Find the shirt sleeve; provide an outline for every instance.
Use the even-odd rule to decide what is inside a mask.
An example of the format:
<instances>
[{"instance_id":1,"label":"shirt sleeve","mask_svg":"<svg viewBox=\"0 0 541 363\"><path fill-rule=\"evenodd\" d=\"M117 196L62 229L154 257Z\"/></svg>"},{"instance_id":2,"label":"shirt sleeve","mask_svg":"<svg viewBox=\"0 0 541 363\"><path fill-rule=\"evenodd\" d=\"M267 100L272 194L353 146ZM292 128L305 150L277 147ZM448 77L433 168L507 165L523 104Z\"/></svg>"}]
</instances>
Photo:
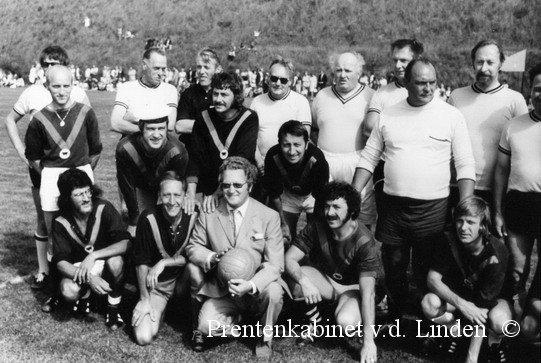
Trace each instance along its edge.
<instances>
[{"instance_id":1,"label":"shirt sleeve","mask_svg":"<svg viewBox=\"0 0 541 363\"><path fill-rule=\"evenodd\" d=\"M172 87L167 87L171 90L168 90L166 101L166 104L170 107L177 108L178 100L178 94L176 89L174 86L170 85Z\"/></svg>"},{"instance_id":2,"label":"shirt sleeve","mask_svg":"<svg viewBox=\"0 0 541 363\"><path fill-rule=\"evenodd\" d=\"M457 121L455 125L454 134L452 141L452 155L457 174L457 180L465 179L476 180L475 173L475 163L472 150L471 143L465 120L461 113L457 109L456 113Z\"/></svg>"},{"instance_id":3,"label":"shirt sleeve","mask_svg":"<svg viewBox=\"0 0 541 363\"><path fill-rule=\"evenodd\" d=\"M319 200L325 187L329 180L329 165L322 152L318 157L317 161L311 170L309 179L312 185L311 195L317 200Z\"/></svg>"},{"instance_id":4,"label":"shirt sleeve","mask_svg":"<svg viewBox=\"0 0 541 363\"><path fill-rule=\"evenodd\" d=\"M111 245L124 240L129 240L131 237L129 233L124 226L121 215L111 203L105 200L105 205L102 220L106 220L108 225L107 236L107 242Z\"/></svg>"},{"instance_id":5,"label":"shirt sleeve","mask_svg":"<svg viewBox=\"0 0 541 363\"><path fill-rule=\"evenodd\" d=\"M27 129L25 136L25 143L26 147L25 151L25 155L28 160L41 160L44 155L44 151L45 147L44 142L45 135L41 124L38 120L34 118L30 123Z\"/></svg>"},{"instance_id":6,"label":"shirt sleeve","mask_svg":"<svg viewBox=\"0 0 541 363\"><path fill-rule=\"evenodd\" d=\"M119 84L117 93L114 105L118 105L128 109L129 107L130 102L127 88L125 87L129 84L125 83L123 84Z\"/></svg>"},{"instance_id":7,"label":"shirt sleeve","mask_svg":"<svg viewBox=\"0 0 541 363\"><path fill-rule=\"evenodd\" d=\"M299 101L297 112L297 116L296 120L301 122L302 124L310 126L312 125L312 119L310 105L307 99L303 96Z\"/></svg>"},{"instance_id":8,"label":"shirt sleeve","mask_svg":"<svg viewBox=\"0 0 541 363\"><path fill-rule=\"evenodd\" d=\"M184 92L180 94L180 98L179 98L177 110L177 120L184 119L195 119L196 115L196 110L194 109L192 100L191 95L191 91L188 87Z\"/></svg>"},{"instance_id":9,"label":"shirt sleeve","mask_svg":"<svg viewBox=\"0 0 541 363\"><path fill-rule=\"evenodd\" d=\"M379 162L384 149L384 142L382 130L382 124L384 121L384 115L382 115L373 129L365 147L361 153L361 158L357 167L365 169L372 173Z\"/></svg>"},{"instance_id":10,"label":"shirt sleeve","mask_svg":"<svg viewBox=\"0 0 541 363\"><path fill-rule=\"evenodd\" d=\"M280 173L273 157L273 156L278 154L273 152L273 149L270 149L265 158L265 172L263 176L263 182L264 186L267 191L270 198L275 198L280 196L283 192L283 182L281 173Z\"/></svg>"},{"instance_id":11,"label":"shirt sleeve","mask_svg":"<svg viewBox=\"0 0 541 363\"><path fill-rule=\"evenodd\" d=\"M103 148L100 137L99 126L97 118L95 113L93 109L89 109L88 113L87 113L85 122L87 129L87 137L89 148L89 156L99 155Z\"/></svg>"},{"instance_id":12,"label":"shirt sleeve","mask_svg":"<svg viewBox=\"0 0 541 363\"><path fill-rule=\"evenodd\" d=\"M381 101L380 92L375 91L377 92L374 95L371 99L367 112L372 112L381 113L383 109L383 106Z\"/></svg>"},{"instance_id":13,"label":"shirt sleeve","mask_svg":"<svg viewBox=\"0 0 541 363\"><path fill-rule=\"evenodd\" d=\"M53 220L51 237L52 238L53 252L53 259L56 265L61 261L66 261L70 263L74 263L73 256L71 237L65 229L63 225L55 219Z\"/></svg>"},{"instance_id":14,"label":"shirt sleeve","mask_svg":"<svg viewBox=\"0 0 541 363\"><path fill-rule=\"evenodd\" d=\"M505 126L502 130L502 131L498 147L498 150L503 153L507 155L511 155L511 147L509 141L509 134L510 122L507 122Z\"/></svg>"},{"instance_id":15,"label":"shirt sleeve","mask_svg":"<svg viewBox=\"0 0 541 363\"><path fill-rule=\"evenodd\" d=\"M156 248L154 236L149 222L147 218L148 213L143 213L139 219L137 225L136 234L133 245L133 261L136 266L143 265L152 266L154 265L152 256L156 253Z\"/></svg>"},{"instance_id":16,"label":"shirt sleeve","mask_svg":"<svg viewBox=\"0 0 541 363\"><path fill-rule=\"evenodd\" d=\"M300 249L305 255L309 255L314 245L314 239L317 235L317 234L314 222L306 225L304 229L296 236L293 242L293 245Z\"/></svg>"},{"instance_id":17,"label":"shirt sleeve","mask_svg":"<svg viewBox=\"0 0 541 363\"><path fill-rule=\"evenodd\" d=\"M29 103L28 97L29 99L30 88L26 88L19 97L13 108L14 111L21 116L23 116L27 114L31 111L29 107L30 101Z\"/></svg>"}]
</instances>

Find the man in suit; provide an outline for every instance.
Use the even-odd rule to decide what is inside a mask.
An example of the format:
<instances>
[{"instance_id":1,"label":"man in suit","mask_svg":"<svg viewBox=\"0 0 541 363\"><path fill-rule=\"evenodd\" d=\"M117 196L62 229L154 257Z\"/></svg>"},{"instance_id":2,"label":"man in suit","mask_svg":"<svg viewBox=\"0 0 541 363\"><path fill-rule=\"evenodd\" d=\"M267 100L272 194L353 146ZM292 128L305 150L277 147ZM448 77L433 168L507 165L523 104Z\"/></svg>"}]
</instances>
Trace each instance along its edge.
<instances>
[{"instance_id":1,"label":"man in suit","mask_svg":"<svg viewBox=\"0 0 541 363\"><path fill-rule=\"evenodd\" d=\"M196 295L209 298L203 303L199 317L198 331L201 336L232 336L241 313L251 311L261 315L259 322L263 328L257 328L258 337L255 352L258 357L269 357L272 352L271 348L272 334L268 334L276 321L281 310L283 302L282 296L283 292L280 277L284 269L284 253L283 240L278 213L265 206L249 196L257 174L257 168L246 159L241 157L228 157L221 165L219 171L219 182L224 194L217 207L212 213L202 213L199 217L186 250L189 261L204 271L205 279ZM250 252L258 267L252 280L232 279L225 285L219 283L214 270L221 257L228 249L241 248ZM262 335L264 329L266 334Z\"/></svg>"}]
</instances>

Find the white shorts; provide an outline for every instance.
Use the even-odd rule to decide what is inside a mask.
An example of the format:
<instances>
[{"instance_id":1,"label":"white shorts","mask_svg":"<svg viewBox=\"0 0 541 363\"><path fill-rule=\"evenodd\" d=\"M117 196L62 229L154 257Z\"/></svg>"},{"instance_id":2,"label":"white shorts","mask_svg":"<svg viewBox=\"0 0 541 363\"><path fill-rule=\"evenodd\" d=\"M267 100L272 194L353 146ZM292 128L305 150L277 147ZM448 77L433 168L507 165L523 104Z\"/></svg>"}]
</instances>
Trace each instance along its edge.
<instances>
[{"instance_id":1,"label":"white shorts","mask_svg":"<svg viewBox=\"0 0 541 363\"><path fill-rule=\"evenodd\" d=\"M359 284L345 285L340 284L326 274L322 274L332 286L333 288L333 300L336 301L339 297L339 296L348 291L354 290L358 292L360 291L360 289Z\"/></svg>"},{"instance_id":2,"label":"white shorts","mask_svg":"<svg viewBox=\"0 0 541 363\"><path fill-rule=\"evenodd\" d=\"M104 260L96 260L90 272L93 275L102 277L101 276L104 270L105 262ZM81 264L81 262L78 262L73 264L75 267L79 267Z\"/></svg>"},{"instance_id":3,"label":"white shorts","mask_svg":"<svg viewBox=\"0 0 541 363\"><path fill-rule=\"evenodd\" d=\"M44 167L41 173L41 178L40 197L42 210L46 212L54 212L59 210L57 202L60 194L57 184L59 175L70 168L56 167ZM85 171L93 183L94 181L93 172L90 163L86 165L77 167L77 169Z\"/></svg>"},{"instance_id":4,"label":"white shorts","mask_svg":"<svg viewBox=\"0 0 541 363\"><path fill-rule=\"evenodd\" d=\"M361 151L357 151L348 153L333 153L321 149L329 165L330 181L342 181L350 184L352 183L356 168L359 163ZM376 212L375 197L372 178L370 178L365 187L361 192L361 211L358 220L364 224L376 224Z\"/></svg>"},{"instance_id":5,"label":"white shorts","mask_svg":"<svg viewBox=\"0 0 541 363\"><path fill-rule=\"evenodd\" d=\"M282 204L283 211L288 213L299 214L303 212L303 211L308 214L313 214L314 207L315 201L311 194L304 196L300 196L291 192L291 191L285 188L281 196Z\"/></svg>"}]
</instances>

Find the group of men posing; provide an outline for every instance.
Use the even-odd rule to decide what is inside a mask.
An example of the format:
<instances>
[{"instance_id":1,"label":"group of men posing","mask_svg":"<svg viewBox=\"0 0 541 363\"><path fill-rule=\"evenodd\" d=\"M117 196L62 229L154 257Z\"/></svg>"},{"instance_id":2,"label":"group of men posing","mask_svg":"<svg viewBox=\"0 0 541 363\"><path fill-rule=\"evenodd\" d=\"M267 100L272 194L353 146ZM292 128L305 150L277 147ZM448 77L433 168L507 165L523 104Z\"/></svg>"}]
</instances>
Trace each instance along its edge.
<instances>
[{"instance_id":1,"label":"group of men posing","mask_svg":"<svg viewBox=\"0 0 541 363\"><path fill-rule=\"evenodd\" d=\"M274 326L281 311L284 293L294 300L304 301L307 324L323 321L317 306L322 300L335 303L335 323L342 328L363 324L361 362L377 361L374 339L376 281L383 267L391 321L417 309L434 323L454 328L457 317L488 328L490 355L504 360L503 322L524 316L522 330L528 337L538 337L541 308L538 270L526 303L526 284L534 240L541 238L541 64L530 72L533 111L529 113L522 95L500 85L497 77L505 56L496 41L482 40L472 49L471 60L476 76L473 85L453 91L448 104L433 96L438 81L435 67L423 54L423 45L414 39L400 39L391 44L396 80L376 92L359 83L364 59L356 51L339 54L332 61L334 84L320 91L310 106L306 98L290 90L293 65L279 58L270 65L269 92L255 98L248 109L244 105L242 81L235 73L223 71L217 53L205 48L196 55L198 82L178 96L174 87L163 82L168 59L162 49L150 48L143 53L141 79L120 85L111 116L111 128L122 135L116 149L117 181L128 215L128 228L92 180L102 148L97 119L83 90L73 86L66 51L56 46L45 48L39 61L47 71L45 86L32 86L25 90L6 119L7 131L22 160L29 166L38 218L36 236L39 270L32 287L41 288L51 282L54 290L41 309L49 313L65 300L79 316L89 314L91 294L107 295L106 325L114 330L124 325L119 307L127 268L135 266L140 297L131 318L136 343L143 345L153 342L177 282L188 281L193 325L192 348L203 351L206 337L229 335L245 312L254 312L263 326ZM231 248L247 249L258 267L251 280L231 279L226 285L216 278L216 265ZM272 334L262 334L256 339L255 354L268 358L272 351ZM467 359L476 362L483 340L478 337L471 339ZM15 125L26 113L32 117L23 143ZM411 254L416 290L410 294L407 272ZM457 340L437 342L449 352L456 351ZM300 213L306 212L307 226L297 234ZM298 341L302 345L310 343L314 337L308 330Z\"/></svg>"}]
</instances>

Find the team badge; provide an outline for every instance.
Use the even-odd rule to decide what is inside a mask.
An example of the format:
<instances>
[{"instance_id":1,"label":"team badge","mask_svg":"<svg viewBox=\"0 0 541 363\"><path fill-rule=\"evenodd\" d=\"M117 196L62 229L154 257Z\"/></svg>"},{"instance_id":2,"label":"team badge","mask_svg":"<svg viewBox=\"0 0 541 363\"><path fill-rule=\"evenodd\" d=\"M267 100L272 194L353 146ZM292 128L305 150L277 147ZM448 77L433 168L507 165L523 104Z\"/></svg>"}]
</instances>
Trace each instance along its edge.
<instances>
[{"instance_id":1,"label":"team badge","mask_svg":"<svg viewBox=\"0 0 541 363\"><path fill-rule=\"evenodd\" d=\"M59 155L61 159L65 159L64 160L69 158L71 154L70 150L66 148L64 148L60 151Z\"/></svg>"},{"instance_id":2,"label":"team badge","mask_svg":"<svg viewBox=\"0 0 541 363\"><path fill-rule=\"evenodd\" d=\"M220 152L220 157L223 161L224 160L228 157L228 150L226 149L222 149Z\"/></svg>"},{"instance_id":3,"label":"team badge","mask_svg":"<svg viewBox=\"0 0 541 363\"><path fill-rule=\"evenodd\" d=\"M87 245L84 247L85 251L89 254L92 253L94 249L93 245Z\"/></svg>"}]
</instances>

